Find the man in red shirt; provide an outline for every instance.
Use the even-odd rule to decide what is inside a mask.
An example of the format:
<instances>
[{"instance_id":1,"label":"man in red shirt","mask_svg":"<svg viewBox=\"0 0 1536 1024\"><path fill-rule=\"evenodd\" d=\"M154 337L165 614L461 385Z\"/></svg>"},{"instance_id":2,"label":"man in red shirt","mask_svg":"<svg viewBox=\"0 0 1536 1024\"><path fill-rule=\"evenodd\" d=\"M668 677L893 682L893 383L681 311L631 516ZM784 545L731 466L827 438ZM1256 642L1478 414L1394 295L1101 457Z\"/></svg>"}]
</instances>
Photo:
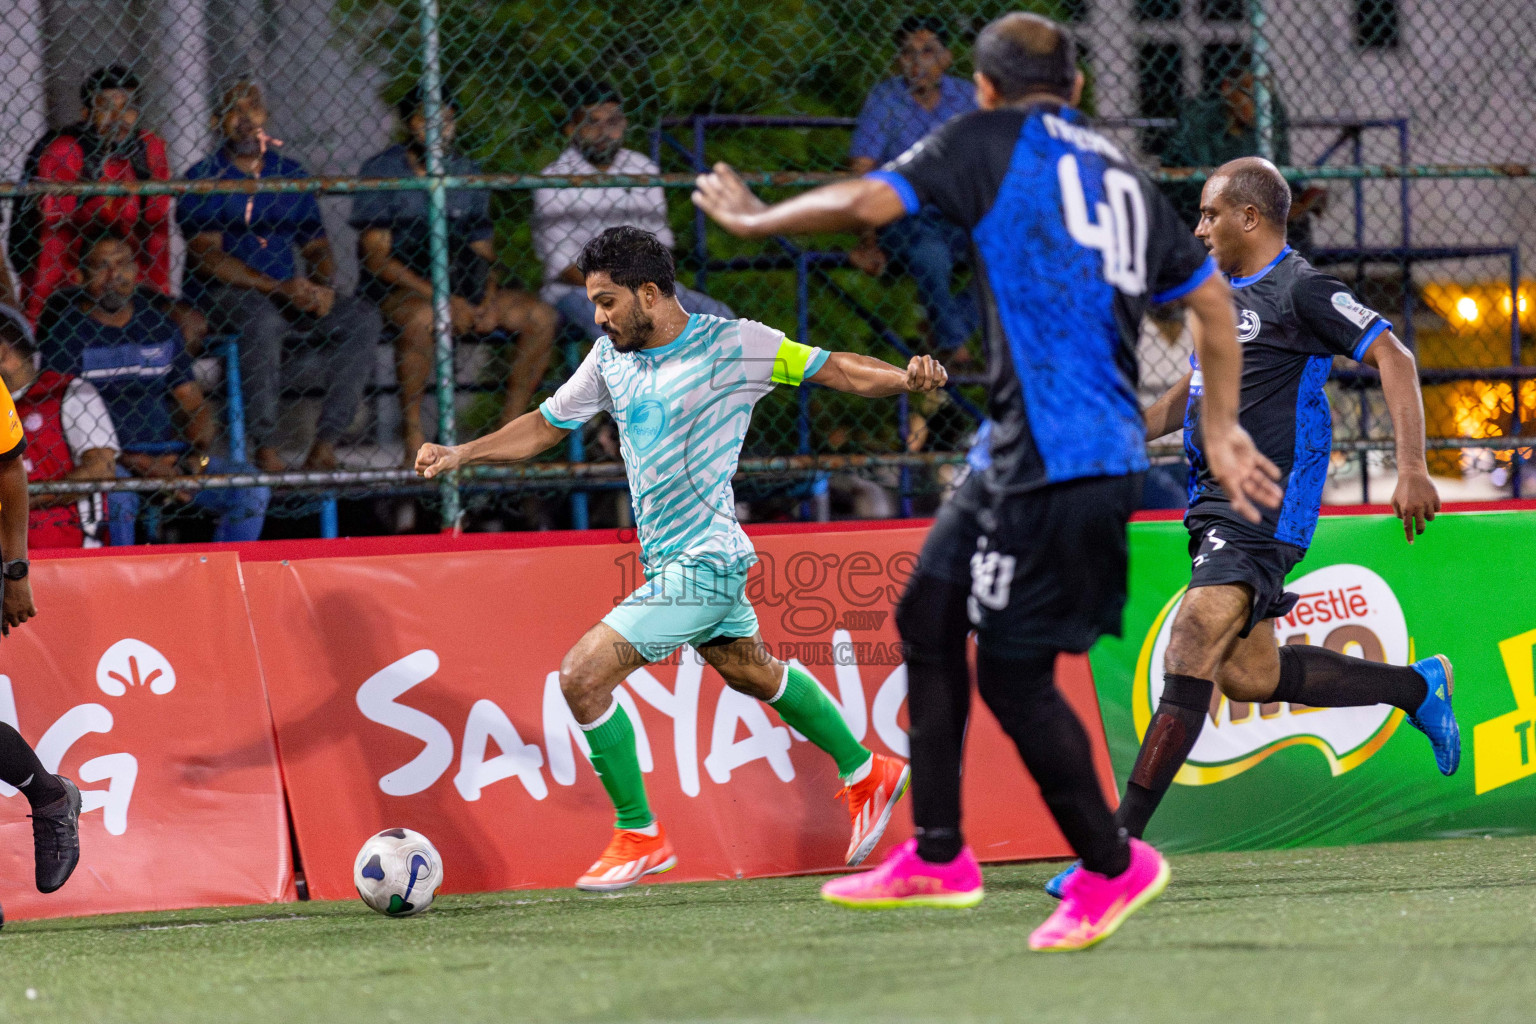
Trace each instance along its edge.
<instances>
[{"instance_id":1,"label":"man in red shirt","mask_svg":"<svg viewBox=\"0 0 1536 1024\"><path fill-rule=\"evenodd\" d=\"M79 262L82 236L107 231L125 239L133 248L143 281L162 296L170 294L170 196L46 196L21 198L14 213L9 240L9 255L18 272L21 307L35 326L51 294L68 283ZM159 135L141 128L137 97L140 81L130 69L114 64L93 71L81 84L82 121L47 134L29 152L21 181L70 182L169 180L170 172L165 143ZM166 299L164 311L178 323L192 348L199 348L207 328L202 317L186 304Z\"/></svg>"},{"instance_id":2,"label":"man in red shirt","mask_svg":"<svg viewBox=\"0 0 1536 1024\"><path fill-rule=\"evenodd\" d=\"M29 481L58 480L109 480L115 477L116 456L121 447L109 409L93 385L79 377L37 368L35 337L24 316L13 307L0 305L0 377L12 398L29 444L21 457ZM28 534L30 548L101 547L107 517L105 494L82 497L78 495L34 495L30 502Z\"/></svg>"}]
</instances>

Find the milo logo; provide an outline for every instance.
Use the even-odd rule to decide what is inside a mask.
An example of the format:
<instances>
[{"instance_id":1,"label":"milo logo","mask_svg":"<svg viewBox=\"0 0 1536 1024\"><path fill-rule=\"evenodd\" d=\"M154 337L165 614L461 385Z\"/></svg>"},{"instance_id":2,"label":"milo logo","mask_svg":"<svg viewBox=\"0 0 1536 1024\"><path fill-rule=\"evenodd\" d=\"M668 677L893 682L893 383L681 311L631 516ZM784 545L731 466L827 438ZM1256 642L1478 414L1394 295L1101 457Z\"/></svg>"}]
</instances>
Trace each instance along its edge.
<instances>
[{"instance_id":1,"label":"milo logo","mask_svg":"<svg viewBox=\"0 0 1536 1024\"><path fill-rule=\"evenodd\" d=\"M1207 785L1235 777L1281 749L1296 746L1315 747L1335 777L1362 764L1386 743L1403 719L1403 712L1388 705L1348 708L1318 708L1280 702L1259 704L1233 703L1216 690L1201 735L1175 781L1187 785ZM1316 645L1368 660L1400 665L1409 664L1410 642L1402 609L1391 588L1379 575L1360 565L1340 564L1318 569L1290 583L1287 589L1301 596L1292 613L1274 620L1278 642ZM1163 660L1184 591L1178 592L1154 622L1140 651L1134 685L1133 712L1138 738L1144 737L1163 688Z\"/></svg>"}]
</instances>

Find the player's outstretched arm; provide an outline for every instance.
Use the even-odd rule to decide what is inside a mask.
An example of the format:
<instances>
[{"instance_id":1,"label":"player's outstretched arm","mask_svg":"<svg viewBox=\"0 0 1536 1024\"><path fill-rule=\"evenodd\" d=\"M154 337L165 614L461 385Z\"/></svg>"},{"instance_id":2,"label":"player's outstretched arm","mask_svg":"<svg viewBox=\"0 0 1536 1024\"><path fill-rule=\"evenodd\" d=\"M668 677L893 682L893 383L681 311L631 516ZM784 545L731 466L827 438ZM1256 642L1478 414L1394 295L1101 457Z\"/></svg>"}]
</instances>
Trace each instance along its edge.
<instances>
[{"instance_id":1,"label":"player's outstretched arm","mask_svg":"<svg viewBox=\"0 0 1536 1024\"><path fill-rule=\"evenodd\" d=\"M491 434L457 446L445 446L428 443L421 446L414 465L418 474L429 479L458 468L481 463L504 463L525 460L546 450L565 438L570 431L554 426L540 411L534 410L520 416Z\"/></svg>"},{"instance_id":2,"label":"player's outstretched arm","mask_svg":"<svg viewBox=\"0 0 1536 1024\"><path fill-rule=\"evenodd\" d=\"M1183 300L1199 322L1194 332L1197 357L1203 374L1201 427L1207 464L1236 511L1254 523L1262 519L1255 504L1277 508L1283 498L1277 467L1259 451L1238 421L1242 354L1236 335L1236 327L1229 285L1218 275L1212 274Z\"/></svg>"},{"instance_id":3,"label":"player's outstretched arm","mask_svg":"<svg viewBox=\"0 0 1536 1024\"><path fill-rule=\"evenodd\" d=\"M1190 371L1149 407L1144 414L1146 425L1146 440L1151 442L1178 430L1184 423L1193 371Z\"/></svg>"},{"instance_id":4,"label":"player's outstretched arm","mask_svg":"<svg viewBox=\"0 0 1536 1024\"><path fill-rule=\"evenodd\" d=\"M1425 456L1425 427L1421 388L1414 355L1388 330L1381 334L1371 345L1361 361L1380 371L1383 393L1395 432L1398 481L1392 500L1393 513L1403 520L1406 538L1410 544L1441 508L1441 499L1430 477Z\"/></svg>"},{"instance_id":5,"label":"player's outstretched arm","mask_svg":"<svg viewBox=\"0 0 1536 1024\"><path fill-rule=\"evenodd\" d=\"M869 398L881 398L903 393L919 393L937 390L947 384L947 373L942 365L930 356L913 356L905 369L872 357L848 352L832 352L817 372L807 380L837 390Z\"/></svg>"},{"instance_id":6,"label":"player's outstretched arm","mask_svg":"<svg viewBox=\"0 0 1536 1024\"><path fill-rule=\"evenodd\" d=\"M692 202L730 233L742 237L764 237L769 235L846 231L881 227L907 215L902 199L890 185L878 179L859 178L823 186L770 206L754 195L729 164L716 163L712 172L698 176Z\"/></svg>"}]
</instances>

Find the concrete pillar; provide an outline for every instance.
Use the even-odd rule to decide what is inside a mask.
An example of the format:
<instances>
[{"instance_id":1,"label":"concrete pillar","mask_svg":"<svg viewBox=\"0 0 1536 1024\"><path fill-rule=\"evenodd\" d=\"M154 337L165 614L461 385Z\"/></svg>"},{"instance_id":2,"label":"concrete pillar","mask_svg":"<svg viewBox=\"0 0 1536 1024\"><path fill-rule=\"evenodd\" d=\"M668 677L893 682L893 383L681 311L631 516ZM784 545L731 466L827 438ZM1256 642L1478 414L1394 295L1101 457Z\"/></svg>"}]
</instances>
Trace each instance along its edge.
<instances>
[{"instance_id":1,"label":"concrete pillar","mask_svg":"<svg viewBox=\"0 0 1536 1024\"><path fill-rule=\"evenodd\" d=\"M158 112L155 126L166 141L172 177L182 177L189 167L212 151L212 134L209 123L211 111L210 49L208 35L206 0L158 0L153 12L159 58L154 69ZM185 238L174 228L171 234L172 288L178 292L185 268Z\"/></svg>"},{"instance_id":2,"label":"concrete pillar","mask_svg":"<svg viewBox=\"0 0 1536 1024\"><path fill-rule=\"evenodd\" d=\"M5 86L5 102L0 105L0 173L5 179L14 181L20 173L26 154L47 128L47 100L44 64L44 14L42 0L9 0L7 13L0 27L0 80Z\"/></svg>"}]
</instances>

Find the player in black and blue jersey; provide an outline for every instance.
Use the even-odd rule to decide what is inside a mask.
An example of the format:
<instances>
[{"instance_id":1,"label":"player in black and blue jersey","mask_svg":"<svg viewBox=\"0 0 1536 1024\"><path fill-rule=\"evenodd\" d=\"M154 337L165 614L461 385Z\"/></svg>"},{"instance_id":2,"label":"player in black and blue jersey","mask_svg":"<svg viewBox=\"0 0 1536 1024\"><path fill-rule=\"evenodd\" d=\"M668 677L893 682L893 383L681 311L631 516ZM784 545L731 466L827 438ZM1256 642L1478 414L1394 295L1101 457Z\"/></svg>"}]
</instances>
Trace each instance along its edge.
<instances>
[{"instance_id":1,"label":"player in black and blue jersey","mask_svg":"<svg viewBox=\"0 0 1536 1024\"><path fill-rule=\"evenodd\" d=\"M1208 247L1233 288L1244 355L1240 422L1285 476L1285 500L1256 524L1237 514L1206 463L1199 398L1204 379L1198 363L1146 413L1148 441L1182 428L1190 467L1190 504L1185 520L1190 535L1191 581L1174 623L1164 665L1164 686L1115 819L1132 837L1139 837L1200 735L1216 686L1233 702L1289 702L1313 707L1396 706L1430 739L1439 770L1450 776L1460 763L1460 735L1451 707L1452 666L1443 654L1400 667L1364 660L1317 646L1277 643L1273 620L1290 612L1299 596L1285 591L1285 577L1304 558L1318 520L1332 443L1332 418L1324 387L1338 355L1376 367L1395 432L1398 479L1392 502L1410 544L1441 507L1425 461L1422 400L1414 357L1393 335L1390 323L1360 302L1348 285L1317 270L1285 243L1291 192L1282 174L1265 159L1245 158L1223 165L1204 187L1197 235ZM1048 882L1047 891L1059 894L1071 868Z\"/></svg>"},{"instance_id":2,"label":"player in black and blue jersey","mask_svg":"<svg viewBox=\"0 0 1536 1024\"><path fill-rule=\"evenodd\" d=\"M1154 849L1117 831L1094 772L1088 736L1053 682L1058 653L1085 651L1099 636L1119 633L1126 592L1126 526L1147 467L1143 421L1135 395L1137 327L1148 302L1184 301L1200 323L1206 463L1238 514L1260 519L1254 503L1279 504L1278 472L1236 422L1241 359L1228 285L1161 195L1112 142L1091 129L1073 106L1083 89L1072 40L1060 26L1040 16L1012 13L986 26L975 45L977 112L956 117L881 170L767 207L725 165L700 178L694 201L729 231L746 236L880 227L930 206L968 231L980 294L989 373L990 462L940 515L896 617L907 653L916 837L874 871L828 883L823 896L851 906L972 906L982 898L982 876L960 832L960 764L970 690L965 637L976 629L978 691L1017 746L1063 834L1084 862L1056 913L1030 937L1035 950L1077 950L1103 939L1166 885L1168 865Z\"/></svg>"}]
</instances>

